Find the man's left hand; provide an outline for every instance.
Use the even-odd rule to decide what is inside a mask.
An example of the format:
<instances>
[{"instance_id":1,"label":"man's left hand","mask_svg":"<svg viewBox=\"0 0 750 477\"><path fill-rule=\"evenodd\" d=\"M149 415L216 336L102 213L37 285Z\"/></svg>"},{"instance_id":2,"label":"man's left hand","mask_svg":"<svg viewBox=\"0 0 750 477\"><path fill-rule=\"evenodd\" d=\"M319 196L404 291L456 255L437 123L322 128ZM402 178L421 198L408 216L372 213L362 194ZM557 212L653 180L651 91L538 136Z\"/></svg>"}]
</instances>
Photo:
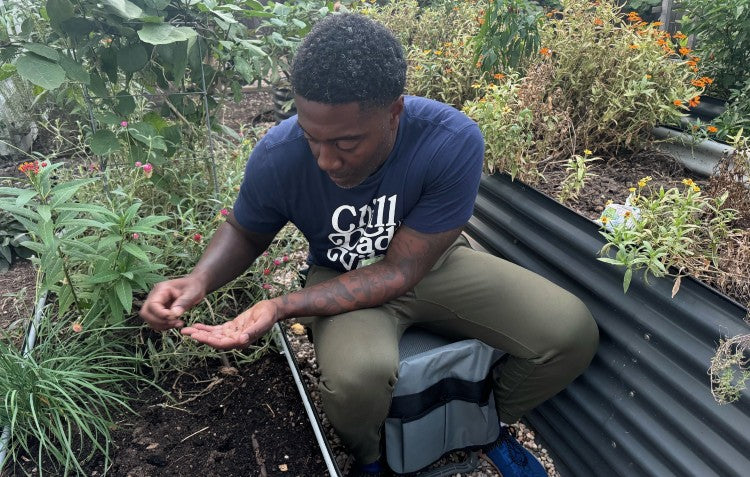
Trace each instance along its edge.
<instances>
[{"instance_id":1,"label":"man's left hand","mask_svg":"<svg viewBox=\"0 0 750 477\"><path fill-rule=\"evenodd\" d=\"M276 304L269 300L263 300L242 313L233 320L220 325L211 326L198 323L182 329L181 334L189 336L197 341L217 349L223 350L245 348L255 341L268 331L278 320Z\"/></svg>"}]
</instances>

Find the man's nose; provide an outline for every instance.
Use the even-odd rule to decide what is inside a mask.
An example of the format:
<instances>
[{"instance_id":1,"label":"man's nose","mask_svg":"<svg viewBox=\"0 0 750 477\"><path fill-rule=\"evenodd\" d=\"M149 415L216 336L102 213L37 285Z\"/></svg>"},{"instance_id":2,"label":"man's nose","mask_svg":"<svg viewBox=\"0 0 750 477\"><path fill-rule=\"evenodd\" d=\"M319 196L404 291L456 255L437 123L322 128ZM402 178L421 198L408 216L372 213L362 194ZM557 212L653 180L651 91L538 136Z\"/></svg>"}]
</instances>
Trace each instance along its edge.
<instances>
[{"instance_id":1,"label":"man's nose","mask_svg":"<svg viewBox=\"0 0 750 477\"><path fill-rule=\"evenodd\" d=\"M326 172L334 171L339 167L340 161L339 161L335 150L335 146L331 144L321 143L318 152L317 163L320 169Z\"/></svg>"}]
</instances>

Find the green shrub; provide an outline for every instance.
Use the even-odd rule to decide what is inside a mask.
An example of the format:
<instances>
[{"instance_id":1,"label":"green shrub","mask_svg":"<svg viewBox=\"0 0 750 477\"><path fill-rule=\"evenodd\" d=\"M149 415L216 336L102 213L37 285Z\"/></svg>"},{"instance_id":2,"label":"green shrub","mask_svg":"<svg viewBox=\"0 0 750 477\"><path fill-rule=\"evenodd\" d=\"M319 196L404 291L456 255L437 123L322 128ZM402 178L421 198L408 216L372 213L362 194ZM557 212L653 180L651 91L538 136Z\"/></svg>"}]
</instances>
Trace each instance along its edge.
<instances>
[{"instance_id":1,"label":"green shrub","mask_svg":"<svg viewBox=\"0 0 750 477\"><path fill-rule=\"evenodd\" d=\"M489 2L480 21L480 29L474 40L476 48L474 58L484 71L492 72L505 71L512 69L522 69L527 61L539 48L540 41L538 27L542 17L542 9L527 0L498 0Z\"/></svg>"},{"instance_id":2,"label":"green shrub","mask_svg":"<svg viewBox=\"0 0 750 477\"><path fill-rule=\"evenodd\" d=\"M689 104L697 101L702 89L692 86L690 82L696 78L690 58L680 61L670 61L676 54L674 46L666 33L644 22L636 15L623 20L617 7L606 0L594 5L584 0L566 0L561 14L550 18L542 28L542 52L547 54L555 69L547 91L561 90L561 102L556 108L568 111L574 125L577 139L576 150L616 151L621 148L637 149L643 144L651 128L659 124L677 124Z\"/></svg>"}]
</instances>

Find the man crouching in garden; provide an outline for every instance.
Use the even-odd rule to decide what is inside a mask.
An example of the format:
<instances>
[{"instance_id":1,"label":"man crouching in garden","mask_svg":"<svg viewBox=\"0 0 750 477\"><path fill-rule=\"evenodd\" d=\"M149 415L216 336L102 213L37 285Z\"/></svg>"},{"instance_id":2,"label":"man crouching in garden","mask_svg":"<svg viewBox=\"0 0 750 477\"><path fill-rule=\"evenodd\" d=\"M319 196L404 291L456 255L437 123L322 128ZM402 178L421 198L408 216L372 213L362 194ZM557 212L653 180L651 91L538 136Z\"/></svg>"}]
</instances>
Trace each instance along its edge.
<instances>
[{"instance_id":1,"label":"man crouching in garden","mask_svg":"<svg viewBox=\"0 0 750 477\"><path fill-rule=\"evenodd\" d=\"M425 98L403 96L407 68L402 47L386 28L362 16L341 13L322 20L305 39L294 60L292 80L298 114L275 127L256 145L248 162L243 183L228 222L220 226L192 274L156 285L139 313L156 331L184 326L181 313L246 270L287 222L291 222L308 238L310 270L305 289L260 302L225 324L214 326L195 324L182 328L182 333L217 349L245 348L282 319L309 316L321 378L320 392L327 417L359 463L356 476L391 475L380 454L380 432L388 411L399 364L398 341L405 329L414 323L454 338L476 338L509 354L494 371L493 392L502 427L499 440L485 452L504 477L547 475L540 463L508 433L507 425L564 388L588 366L598 343L598 330L588 310L576 297L541 277L501 259L472 249L460 232L471 216L482 169L484 142L477 125L454 108Z\"/></svg>"}]
</instances>

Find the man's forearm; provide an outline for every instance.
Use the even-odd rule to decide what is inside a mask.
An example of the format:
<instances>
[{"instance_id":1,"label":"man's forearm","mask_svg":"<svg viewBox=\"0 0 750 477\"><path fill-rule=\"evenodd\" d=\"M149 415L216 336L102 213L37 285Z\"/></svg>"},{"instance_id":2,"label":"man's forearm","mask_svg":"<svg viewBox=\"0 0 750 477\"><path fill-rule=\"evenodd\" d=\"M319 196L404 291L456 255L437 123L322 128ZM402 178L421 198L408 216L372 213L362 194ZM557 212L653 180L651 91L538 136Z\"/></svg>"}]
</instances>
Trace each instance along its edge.
<instances>
[{"instance_id":1,"label":"man's forearm","mask_svg":"<svg viewBox=\"0 0 750 477\"><path fill-rule=\"evenodd\" d=\"M210 293L244 273L253 262L268 246L274 235L251 234L243 231L230 213L229 221L221 225L217 230L196 266L190 275L194 276L200 279L204 285L206 293Z\"/></svg>"},{"instance_id":2,"label":"man's forearm","mask_svg":"<svg viewBox=\"0 0 750 477\"><path fill-rule=\"evenodd\" d=\"M324 316L338 314L353 310L377 306L402 295L414 286L415 282L401 268L381 262L363 268L344 273L332 279L274 299L279 309L281 319L299 316Z\"/></svg>"}]
</instances>

